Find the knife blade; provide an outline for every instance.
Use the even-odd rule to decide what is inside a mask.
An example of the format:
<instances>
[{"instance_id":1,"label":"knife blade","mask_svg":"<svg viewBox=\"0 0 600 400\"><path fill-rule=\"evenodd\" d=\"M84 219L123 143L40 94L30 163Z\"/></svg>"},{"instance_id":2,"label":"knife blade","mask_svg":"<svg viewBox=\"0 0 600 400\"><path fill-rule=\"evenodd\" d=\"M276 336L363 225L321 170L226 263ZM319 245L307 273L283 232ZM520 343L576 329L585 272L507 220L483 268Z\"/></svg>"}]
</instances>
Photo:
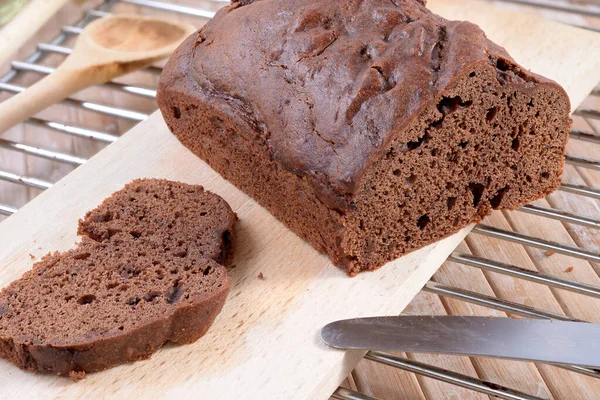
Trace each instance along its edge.
<instances>
[{"instance_id":1,"label":"knife blade","mask_svg":"<svg viewBox=\"0 0 600 400\"><path fill-rule=\"evenodd\" d=\"M389 317L358 318L338 321L326 325L321 332L322 339L329 345L335 348L390 351L400 351L492 357L540 362L583 366L593 368L600 368L600 325L581 322L573 322L548 320L447 316L401 316Z\"/></svg>"}]
</instances>

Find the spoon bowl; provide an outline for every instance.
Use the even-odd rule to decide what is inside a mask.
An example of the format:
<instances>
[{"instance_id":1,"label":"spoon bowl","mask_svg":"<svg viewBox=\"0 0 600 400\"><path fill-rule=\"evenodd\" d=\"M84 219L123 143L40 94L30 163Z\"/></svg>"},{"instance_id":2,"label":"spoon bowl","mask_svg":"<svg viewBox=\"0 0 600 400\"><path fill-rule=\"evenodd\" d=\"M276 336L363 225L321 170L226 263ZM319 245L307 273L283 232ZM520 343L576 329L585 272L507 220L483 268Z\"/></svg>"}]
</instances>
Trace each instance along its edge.
<instances>
[{"instance_id":1,"label":"spoon bowl","mask_svg":"<svg viewBox=\"0 0 600 400\"><path fill-rule=\"evenodd\" d=\"M177 45L190 34L189 29L174 21L146 17L142 19L138 16L124 15L118 15L110 18L105 18L94 21L84 33L91 42L96 44L99 48L110 51L134 53L154 51L159 52L172 50L173 45Z\"/></svg>"}]
</instances>

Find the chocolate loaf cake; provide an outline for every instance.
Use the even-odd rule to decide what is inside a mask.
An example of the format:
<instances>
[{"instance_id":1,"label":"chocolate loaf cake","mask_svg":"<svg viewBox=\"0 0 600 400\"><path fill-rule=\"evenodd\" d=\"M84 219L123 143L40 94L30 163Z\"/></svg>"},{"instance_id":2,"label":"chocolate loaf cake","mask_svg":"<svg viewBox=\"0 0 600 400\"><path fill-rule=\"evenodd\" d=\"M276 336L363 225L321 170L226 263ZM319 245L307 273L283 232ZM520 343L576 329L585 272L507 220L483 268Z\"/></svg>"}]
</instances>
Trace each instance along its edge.
<instances>
[{"instance_id":1,"label":"chocolate loaf cake","mask_svg":"<svg viewBox=\"0 0 600 400\"><path fill-rule=\"evenodd\" d=\"M423 0L247 0L233 2L181 45L162 72L157 99L166 123L180 141L217 171L247 193L318 250L327 252L333 262L351 274L377 266L449 235L489 214L494 209L512 209L548 194L559 186L567 137L571 125L569 99L563 89L554 82L523 69L503 49L491 42L475 24L446 20L428 11Z\"/></svg>"},{"instance_id":2,"label":"chocolate loaf cake","mask_svg":"<svg viewBox=\"0 0 600 400\"><path fill-rule=\"evenodd\" d=\"M27 370L81 378L88 372L102 370L121 363L147 358L166 342L191 343L204 335L224 305L231 283L227 268L220 262L227 262L231 255L235 215L223 199L196 186L161 180L136 180L112 196L80 222L80 233L84 235L82 242L71 250L46 256L18 280L13 282L0 293L0 356Z\"/></svg>"}]
</instances>

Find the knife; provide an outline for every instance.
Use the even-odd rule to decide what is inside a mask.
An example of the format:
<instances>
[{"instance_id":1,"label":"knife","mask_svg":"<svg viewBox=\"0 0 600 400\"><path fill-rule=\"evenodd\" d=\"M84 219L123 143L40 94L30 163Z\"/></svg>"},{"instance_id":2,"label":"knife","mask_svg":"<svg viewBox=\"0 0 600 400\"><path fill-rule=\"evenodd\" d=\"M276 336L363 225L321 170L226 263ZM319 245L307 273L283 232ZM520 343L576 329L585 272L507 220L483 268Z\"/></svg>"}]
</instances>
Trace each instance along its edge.
<instances>
[{"instance_id":1,"label":"knife","mask_svg":"<svg viewBox=\"0 0 600 400\"><path fill-rule=\"evenodd\" d=\"M447 316L400 316L390 317L359 318L337 321L326 325L321 332L322 339L329 345L337 348L350 349L391 351L404 351L420 353L434 353L491 357L559 364L576 365L600 369L600 325L581 322L573 322L550 320Z\"/></svg>"}]
</instances>

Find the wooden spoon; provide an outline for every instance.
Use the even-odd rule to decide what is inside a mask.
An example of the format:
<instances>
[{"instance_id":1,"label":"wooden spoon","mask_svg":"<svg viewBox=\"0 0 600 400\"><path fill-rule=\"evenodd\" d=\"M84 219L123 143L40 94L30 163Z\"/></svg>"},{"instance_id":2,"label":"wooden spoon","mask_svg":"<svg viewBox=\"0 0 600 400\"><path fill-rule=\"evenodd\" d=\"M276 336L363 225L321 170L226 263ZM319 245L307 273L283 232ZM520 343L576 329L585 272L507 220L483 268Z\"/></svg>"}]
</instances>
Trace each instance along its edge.
<instances>
[{"instance_id":1,"label":"wooden spoon","mask_svg":"<svg viewBox=\"0 0 600 400\"><path fill-rule=\"evenodd\" d=\"M150 65L170 55L180 43L197 28L179 21L133 15L115 15L96 20L89 24L80 35L71 54L55 71L26 90L0 103L0 132L3 132L49 106L56 103L74 93L88 87L106 82L116 77Z\"/></svg>"}]
</instances>

